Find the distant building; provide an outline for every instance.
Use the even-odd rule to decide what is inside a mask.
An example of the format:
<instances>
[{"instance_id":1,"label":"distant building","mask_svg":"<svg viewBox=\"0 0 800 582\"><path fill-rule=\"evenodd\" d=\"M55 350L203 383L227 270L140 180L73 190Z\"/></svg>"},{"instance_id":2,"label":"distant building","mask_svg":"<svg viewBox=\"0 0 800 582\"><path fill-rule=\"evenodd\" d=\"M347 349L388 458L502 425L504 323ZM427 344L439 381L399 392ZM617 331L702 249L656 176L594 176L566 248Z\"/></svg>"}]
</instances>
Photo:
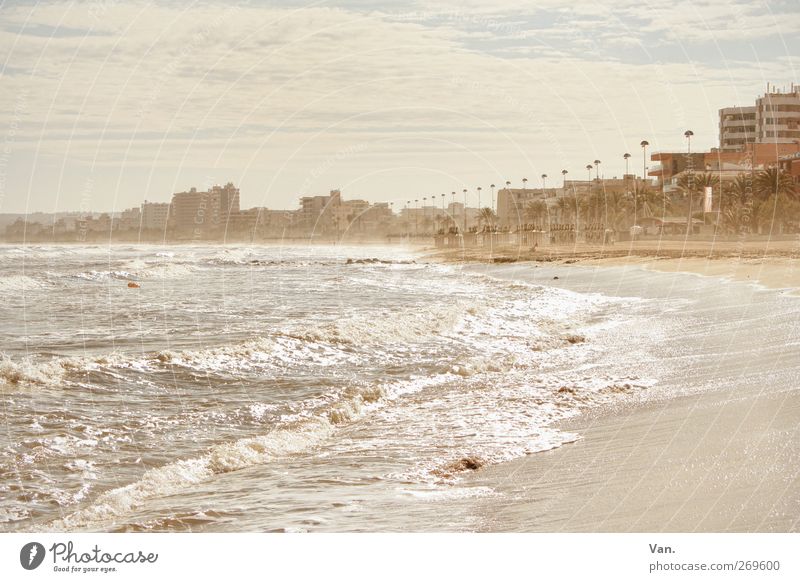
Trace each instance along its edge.
<instances>
[{"instance_id":1,"label":"distant building","mask_svg":"<svg viewBox=\"0 0 800 582\"><path fill-rule=\"evenodd\" d=\"M749 144L767 144L771 143L786 144L800 141L800 85L792 84L787 91L781 91L768 84L766 93L757 99L753 106L723 108L719 110L719 150L723 152L744 151Z\"/></svg>"},{"instance_id":2,"label":"distant building","mask_svg":"<svg viewBox=\"0 0 800 582\"><path fill-rule=\"evenodd\" d=\"M172 228L176 237L184 239L218 238L225 235L230 217L234 214L239 213L240 195L239 190L231 182L223 186L215 186L203 193L192 188L187 192L174 193L172 200L170 217ZM158 216L154 209L153 216Z\"/></svg>"},{"instance_id":3,"label":"distant building","mask_svg":"<svg viewBox=\"0 0 800 582\"><path fill-rule=\"evenodd\" d=\"M166 230L170 212L170 203L155 203L145 201L141 206L140 217L141 215L141 228L145 230L161 231L162 232Z\"/></svg>"},{"instance_id":4,"label":"distant building","mask_svg":"<svg viewBox=\"0 0 800 582\"><path fill-rule=\"evenodd\" d=\"M756 119L757 143L789 143L800 142L800 86L792 84L791 89L786 93L775 90L769 91L756 101Z\"/></svg>"},{"instance_id":5,"label":"distant building","mask_svg":"<svg viewBox=\"0 0 800 582\"><path fill-rule=\"evenodd\" d=\"M328 196L309 196L300 198L299 228L312 235L328 235L339 232L339 226L336 221L342 216L338 208L341 204L341 192L333 189Z\"/></svg>"},{"instance_id":6,"label":"distant building","mask_svg":"<svg viewBox=\"0 0 800 582\"><path fill-rule=\"evenodd\" d=\"M141 207L134 207L123 210L120 215L119 224L120 230L127 231L135 231L140 229L141 225Z\"/></svg>"}]
</instances>

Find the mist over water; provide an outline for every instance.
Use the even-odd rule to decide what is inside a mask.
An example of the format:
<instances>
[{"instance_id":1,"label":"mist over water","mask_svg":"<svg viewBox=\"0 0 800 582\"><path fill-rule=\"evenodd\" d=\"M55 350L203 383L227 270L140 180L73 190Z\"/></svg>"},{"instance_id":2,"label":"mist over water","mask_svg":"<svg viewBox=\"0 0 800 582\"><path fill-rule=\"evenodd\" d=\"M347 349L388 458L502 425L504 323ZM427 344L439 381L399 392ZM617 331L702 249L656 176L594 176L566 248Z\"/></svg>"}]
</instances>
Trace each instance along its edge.
<instances>
[{"instance_id":1,"label":"mist over water","mask_svg":"<svg viewBox=\"0 0 800 582\"><path fill-rule=\"evenodd\" d=\"M401 247L216 247L208 246L16 247L0 247L0 390L4 430L0 434L0 529L183 530L406 530L471 529L473 517L441 510L450 500L494 496L491 486L472 487L464 477L479 468L570 443L581 436L558 429L556 422L586 410L619 405L649 397L665 372L656 350L675 328L662 303L623 292L602 294L591 288L573 291L506 276L510 271L426 263Z\"/></svg>"}]
</instances>

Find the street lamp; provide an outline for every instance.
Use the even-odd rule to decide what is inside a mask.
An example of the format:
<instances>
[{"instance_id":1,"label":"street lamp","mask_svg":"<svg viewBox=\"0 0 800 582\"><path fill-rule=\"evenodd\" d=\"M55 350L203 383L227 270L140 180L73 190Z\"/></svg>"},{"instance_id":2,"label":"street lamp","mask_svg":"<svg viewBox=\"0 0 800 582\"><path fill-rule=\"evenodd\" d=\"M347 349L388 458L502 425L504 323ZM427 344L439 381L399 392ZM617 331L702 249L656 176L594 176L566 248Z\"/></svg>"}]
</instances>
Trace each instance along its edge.
<instances>
[{"instance_id":1,"label":"street lamp","mask_svg":"<svg viewBox=\"0 0 800 582\"><path fill-rule=\"evenodd\" d=\"M639 144L642 148L643 154L643 170L642 177L643 181L647 181L646 172L646 148L650 145L648 141L644 140Z\"/></svg>"},{"instance_id":2,"label":"street lamp","mask_svg":"<svg viewBox=\"0 0 800 582\"><path fill-rule=\"evenodd\" d=\"M467 230L467 188L463 189L464 199L464 234L466 234Z\"/></svg>"},{"instance_id":3,"label":"street lamp","mask_svg":"<svg viewBox=\"0 0 800 582\"><path fill-rule=\"evenodd\" d=\"M691 155L691 137L695 134L690 130L684 131L684 136L687 140L687 163L689 171L688 196L687 233L687 237L690 236L693 228L692 223L692 213L694 182L694 170Z\"/></svg>"}]
</instances>

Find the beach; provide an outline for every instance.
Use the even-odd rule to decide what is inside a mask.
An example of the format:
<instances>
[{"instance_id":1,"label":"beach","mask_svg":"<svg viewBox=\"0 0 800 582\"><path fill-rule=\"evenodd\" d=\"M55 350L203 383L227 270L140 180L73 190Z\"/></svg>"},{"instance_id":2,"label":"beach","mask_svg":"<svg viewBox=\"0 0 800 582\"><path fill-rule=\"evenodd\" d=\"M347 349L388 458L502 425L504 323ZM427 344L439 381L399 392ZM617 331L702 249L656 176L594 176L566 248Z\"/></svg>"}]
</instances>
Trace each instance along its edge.
<instances>
[{"instance_id":1,"label":"beach","mask_svg":"<svg viewBox=\"0 0 800 582\"><path fill-rule=\"evenodd\" d=\"M416 247L369 245L199 245L17 246L0 246L0 289L4 294L0 388L7 428L0 440L0 529L7 531L320 531L797 531L800 512L798 401L800 300L791 291L792 247L776 257L736 259L653 255L622 257L623 249L547 249L528 261L514 250L439 254Z\"/></svg>"},{"instance_id":2,"label":"beach","mask_svg":"<svg viewBox=\"0 0 800 582\"><path fill-rule=\"evenodd\" d=\"M513 503L488 499L476 510L485 516L485 531L598 532L746 532L797 531L800 526L800 397L795 378L783 376L785 366L797 370L797 342L788 335L786 349L762 350L760 331L749 327L755 316L754 301L767 302L779 296L796 295L800 282L793 244L784 243L768 248L756 244L743 247L695 244L683 249L668 245L636 245L626 248L547 248L524 257L509 249L482 254L468 251L465 268L514 269L515 278L522 271L538 272L537 278L578 290L620 291L653 274L653 284L676 291L688 280L699 275L712 303L715 285L724 304L726 294L741 293L741 305L720 310L721 321L711 317L712 329L719 326L717 342L710 335L697 344L695 331L686 331L699 365L681 368L702 378L704 387L678 396L596 410L562 423L559 427L583 435L581 439L569 445L490 468L473 479L475 485L492 486ZM725 328L723 321L733 315L742 321L737 332ZM715 309L708 304L702 312L711 314ZM458 260L454 251L445 260ZM679 360L693 352L685 349ZM749 346L745 335L752 334ZM708 350L707 359L699 351Z\"/></svg>"}]
</instances>

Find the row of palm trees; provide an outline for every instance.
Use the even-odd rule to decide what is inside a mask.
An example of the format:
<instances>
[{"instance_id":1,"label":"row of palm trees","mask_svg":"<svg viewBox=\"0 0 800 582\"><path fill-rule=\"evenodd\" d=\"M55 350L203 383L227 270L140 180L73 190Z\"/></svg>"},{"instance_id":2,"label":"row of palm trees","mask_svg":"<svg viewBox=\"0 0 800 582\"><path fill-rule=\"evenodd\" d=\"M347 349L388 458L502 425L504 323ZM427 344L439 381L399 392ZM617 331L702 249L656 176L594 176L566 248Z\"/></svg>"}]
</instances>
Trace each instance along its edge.
<instances>
[{"instance_id":1,"label":"row of palm trees","mask_svg":"<svg viewBox=\"0 0 800 582\"><path fill-rule=\"evenodd\" d=\"M617 230L626 228L634 224L637 217L664 216L694 208L692 218L704 219L702 199L708 186L717 196L720 225L725 232L732 234L745 232L769 234L781 232L787 224L800 222L800 193L790 177L776 168L768 168L757 172L740 174L731 182L723 184L720 190L720 176L710 172L681 175L677 184L680 198L672 197L646 185L636 184L628 193L596 191L584 196L566 196L558 199L555 205L555 214L543 199L528 202L519 220L535 224L564 223L584 224L598 222Z\"/></svg>"}]
</instances>

